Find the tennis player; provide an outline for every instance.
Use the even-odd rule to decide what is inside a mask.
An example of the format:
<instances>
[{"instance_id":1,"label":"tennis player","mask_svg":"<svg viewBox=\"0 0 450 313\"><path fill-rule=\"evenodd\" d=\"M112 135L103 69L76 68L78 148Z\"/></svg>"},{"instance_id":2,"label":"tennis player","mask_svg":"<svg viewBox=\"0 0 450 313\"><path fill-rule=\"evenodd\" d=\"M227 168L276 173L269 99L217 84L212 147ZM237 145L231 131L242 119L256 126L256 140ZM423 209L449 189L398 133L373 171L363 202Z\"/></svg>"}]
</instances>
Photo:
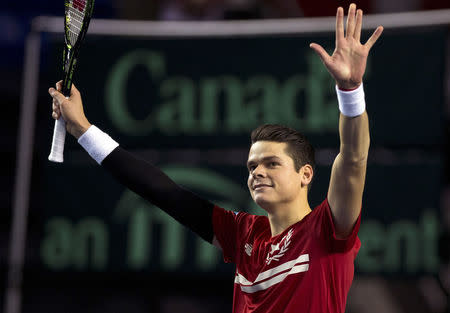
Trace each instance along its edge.
<instances>
[{"instance_id":1,"label":"tennis player","mask_svg":"<svg viewBox=\"0 0 450 313\"><path fill-rule=\"evenodd\" d=\"M344 313L347 295L354 276L354 261L361 244L357 235L360 225L362 201L369 147L369 130L362 82L369 51L384 30L380 25L364 45L360 43L363 12L351 3L348 12L346 30L344 34L344 10L338 7L336 21L336 47L331 57L319 44L313 43L309 46L317 53L336 82L336 89L340 113L339 123L340 151L333 163L328 192L323 202L312 210L308 202L308 190L314 174L314 149L303 135L292 129L278 125L262 125L252 132L247 165L249 174L248 187L253 200L267 212L267 216L258 216L225 210L179 186L156 167L124 150L112 138L89 122L84 114L80 92L73 86L69 100L52 87L48 90L53 99L53 118L57 119L62 115L67 124L67 129L97 162L127 187L162 209L203 238L222 250L225 262L233 262L236 266L233 307L234 313L308 313ZM61 83L57 83L57 89L61 89Z\"/></svg>"}]
</instances>

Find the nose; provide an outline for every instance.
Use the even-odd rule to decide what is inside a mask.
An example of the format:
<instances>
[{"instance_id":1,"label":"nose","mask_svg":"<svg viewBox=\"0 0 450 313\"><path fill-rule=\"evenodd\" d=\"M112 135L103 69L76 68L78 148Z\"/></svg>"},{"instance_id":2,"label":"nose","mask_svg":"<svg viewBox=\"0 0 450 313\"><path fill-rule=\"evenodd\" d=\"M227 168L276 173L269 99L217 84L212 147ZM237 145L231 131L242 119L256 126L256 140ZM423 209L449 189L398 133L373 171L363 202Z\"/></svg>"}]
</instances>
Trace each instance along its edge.
<instances>
[{"instance_id":1,"label":"nose","mask_svg":"<svg viewBox=\"0 0 450 313\"><path fill-rule=\"evenodd\" d=\"M253 170L252 175L254 177L265 177L265 172L263 168L263 166L259 165Z\"/></svg>"}]
</instances>

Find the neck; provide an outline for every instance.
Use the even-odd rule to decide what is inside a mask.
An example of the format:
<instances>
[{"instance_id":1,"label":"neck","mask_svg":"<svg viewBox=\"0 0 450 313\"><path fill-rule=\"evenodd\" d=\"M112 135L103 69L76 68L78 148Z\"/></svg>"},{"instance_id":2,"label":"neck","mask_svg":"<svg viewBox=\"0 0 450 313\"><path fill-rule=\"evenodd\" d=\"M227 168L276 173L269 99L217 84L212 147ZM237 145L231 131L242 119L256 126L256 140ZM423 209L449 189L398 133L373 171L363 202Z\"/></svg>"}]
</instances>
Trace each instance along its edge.
<instances>
[{"instance_id":1,"label":"neck","mask_svg":"<svg viewBox=\"0 0 450 313\"><path fill-rule=\"evenodd\" d=\"M306 197L301 199L298 203L290 203L286 205L278 205L276 210L270 210L273 212L268 213L268 217L270 224L272 237L277 236L289 227L294 224L300 221L307 215L312 211L310 207Z\"/></svg>"}]
</instances>

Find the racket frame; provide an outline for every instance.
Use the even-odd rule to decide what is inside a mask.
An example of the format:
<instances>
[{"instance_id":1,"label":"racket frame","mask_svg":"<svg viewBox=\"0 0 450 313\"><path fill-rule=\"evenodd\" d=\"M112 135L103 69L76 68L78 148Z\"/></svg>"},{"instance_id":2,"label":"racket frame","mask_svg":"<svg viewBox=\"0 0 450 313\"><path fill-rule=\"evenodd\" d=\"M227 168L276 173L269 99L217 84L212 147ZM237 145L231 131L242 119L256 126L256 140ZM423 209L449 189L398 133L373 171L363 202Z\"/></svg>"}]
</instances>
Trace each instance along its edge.
<instances>
[{"instance_id":1,"label":"racket frame","mask_svg":"<svg viewBox=\"0 0 450 313\"><path fill-rule=\"evenodd\" d=\"M85 11L80 31L77 37L76 42L72 45L70 42L70 35L69 31L70 27L70 17L68 16L69 8L72 4L69 0L65 0L64 31L63 69L64 78L61 92L66 98L70 97L73 75L76 66L80 48L90 23L94 5L94 0L85 0ZM63 155L66 135L66 124L61 115L60 118L55 121L53 136L51 150L48 159L53 162L63 163L64 159Z\"/></svg>"}]
</instances>

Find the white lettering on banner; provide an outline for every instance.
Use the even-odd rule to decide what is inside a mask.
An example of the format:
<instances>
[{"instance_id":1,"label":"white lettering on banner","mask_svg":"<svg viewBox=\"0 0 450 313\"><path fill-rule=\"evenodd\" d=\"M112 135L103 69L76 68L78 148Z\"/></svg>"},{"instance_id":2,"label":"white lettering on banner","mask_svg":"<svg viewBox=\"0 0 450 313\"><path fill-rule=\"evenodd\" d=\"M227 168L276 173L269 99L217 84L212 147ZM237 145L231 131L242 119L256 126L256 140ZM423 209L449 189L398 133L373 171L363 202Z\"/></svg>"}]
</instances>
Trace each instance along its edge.
<instances>
[{"instance_id":1,"label":"white lettering on banner","mask_svg":"<svg viewBox=\"0 0 450 313\"><path fill-rule=\"evenodd\" d=\"M237 273L234 282L241 285L241 290L248 293L252 293L263 290L267 289L272 286L281 282L289 275L298 273L308 271L309 267L309 263L303 264L299 263L309 262L309 254L302 254L296 259L289 261L278 266L263 272L259 274L254 282L251 282L247 279L241 274Z\"/></svg>"}]
</instances>

